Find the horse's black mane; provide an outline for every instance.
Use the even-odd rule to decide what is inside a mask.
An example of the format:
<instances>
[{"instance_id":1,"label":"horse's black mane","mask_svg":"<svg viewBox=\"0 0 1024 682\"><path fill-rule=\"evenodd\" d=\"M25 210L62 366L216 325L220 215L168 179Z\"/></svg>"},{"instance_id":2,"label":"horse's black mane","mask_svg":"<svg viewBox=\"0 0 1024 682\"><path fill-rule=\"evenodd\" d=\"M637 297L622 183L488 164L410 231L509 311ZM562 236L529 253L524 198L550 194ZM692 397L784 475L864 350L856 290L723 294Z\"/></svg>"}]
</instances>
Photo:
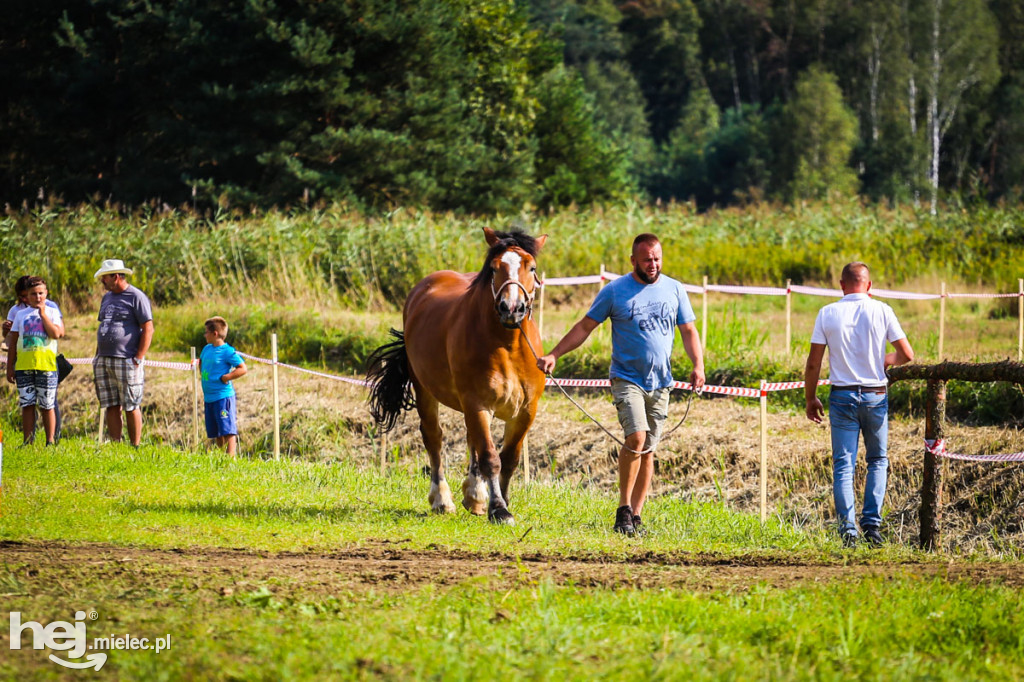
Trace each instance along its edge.
<instances>
[{"instance_id":1,"label":"horse's black mane","mask_svg":"<svg viewBox=\"0 0 1024 682\"><path fill-rule=\"evenodd\" d=\"M509 232L495 231L495 234L500 240L489 248L481 270L474 278L470 286L475 287L488 285L491 279L492 271L490 261L512 247L518 247L535 259L539 251L535 238L520 230L513 230Z\"/></svg>"}]
</instances>

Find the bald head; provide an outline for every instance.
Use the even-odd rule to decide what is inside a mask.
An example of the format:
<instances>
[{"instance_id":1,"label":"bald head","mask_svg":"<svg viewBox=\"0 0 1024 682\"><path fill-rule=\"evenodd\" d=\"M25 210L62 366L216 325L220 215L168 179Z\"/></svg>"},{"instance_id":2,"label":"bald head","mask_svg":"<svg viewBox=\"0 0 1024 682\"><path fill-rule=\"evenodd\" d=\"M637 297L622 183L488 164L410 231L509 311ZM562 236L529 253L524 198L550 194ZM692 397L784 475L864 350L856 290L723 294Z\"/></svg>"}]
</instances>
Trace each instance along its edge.
<instances>
[{"instance_id":1,"label":"bald head","mask_svg":"<svg viewBox=\"0 0 1024 682\"><path fill-rule=\"evenodd\" d=\"M844 293L860 293L868 291L871 283L870 278L870 272L868 266L862 262L852 262L843 267L840 282Z\"/></svg>"}]
</instances>

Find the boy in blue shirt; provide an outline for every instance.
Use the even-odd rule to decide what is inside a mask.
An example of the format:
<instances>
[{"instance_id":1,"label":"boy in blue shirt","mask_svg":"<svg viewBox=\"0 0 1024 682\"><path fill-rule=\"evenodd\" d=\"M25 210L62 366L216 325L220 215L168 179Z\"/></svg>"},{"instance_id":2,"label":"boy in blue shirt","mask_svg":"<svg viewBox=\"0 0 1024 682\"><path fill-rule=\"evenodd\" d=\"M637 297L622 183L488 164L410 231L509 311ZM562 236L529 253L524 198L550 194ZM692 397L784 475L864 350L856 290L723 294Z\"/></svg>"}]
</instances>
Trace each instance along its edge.
<instances>
[{"instance_id":1,"label":"boy in blue shirt","mask_svg":"<svg viewBox=\"0 0 1024 682\"><path fill-rule=\"evenodd\" d=\"M235 391L231 381L247 374L247 369L244 362L236 350L225 341L229 327L223 317L215 316L206 320L204 334L207 344L201 351L199 364L205 407L205 420L207 436L234 458L237 454L237 415Z\"/></svg>"}]
</instances>

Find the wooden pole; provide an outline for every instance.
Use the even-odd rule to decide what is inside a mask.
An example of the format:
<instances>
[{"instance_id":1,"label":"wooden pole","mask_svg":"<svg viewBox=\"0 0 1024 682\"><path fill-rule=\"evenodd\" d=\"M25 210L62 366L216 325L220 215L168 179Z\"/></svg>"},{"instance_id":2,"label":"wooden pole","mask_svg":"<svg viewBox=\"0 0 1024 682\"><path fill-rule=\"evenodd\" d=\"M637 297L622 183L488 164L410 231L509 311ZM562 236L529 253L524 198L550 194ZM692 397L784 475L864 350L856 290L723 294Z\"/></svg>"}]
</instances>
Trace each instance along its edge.
<instances>
[{"instance_id":1,"label":"wooden pole","mask_svg":"<svg viewBox=\"0 0 1024 682\"><path fill-rule=\"evenodd\" d=\"M528 440L528 435L524 435L522 446L522 460L523 466L524 484L529 484L530 482L529 449Z\"/></svg>"},{"instance_id":2,"label":"wooden pole","mask_svg":"<svg viewBox=\"0 0 1024 682\"><path fill-rule=\"evenodd\" d=\"M920 548L931 551L940 546L940 530L944 463L935 455L925 449L920 512ZM925 439L934 440L943 438L943 427L945 412L945 380L929 380L927 384L926 397L926 418Z\"/></svg>"},{"instance_id":3,"label":"wooden pole","mask_svg":"<svg viewBox=\"0 0 1024 682\"><path fill-rule=\"evenodd\" d=\"M938 361L941 362L944 357L944 336L945 322L946 300L946 283L942 281L940 289L940 314L939 325L938 348Z\"/></svg>"},{"instance_id":4,"label":"wooden pole","mask_svg":"<svg viewBox=\"0 0 1024 682\"><path fill-rule=\"evenodd\" d=\"M1018 314L1019 318L1018 327L1018 362L1024 362L1024 279L1018 279L1019 288L1018 299Z\"/></svg>"},{"instance_id":5,"label":"wooden pole","mask_svg":"<svg viewBox=\"0 0 1024 682\"><path fill-rule=\"evenodd\" d=\"M759 478L760 488L760 518L762 523L766 521L767 517L767 393L764 388L766 382L762 380L760 386L760 474Z\"/></svg>"},{"instance_id":6,"label":"wooden pole","mask_svg":"<svg viewBox=\"0 0 1024 682\"><path fill-rule=\"evenodd\" d=\"M199 369L196 360L196 347L190 347L192 375L192 391L193 403L192 407L193 437L193 445L197 451L200 447L198 417L199 403L198 405L199 383Z\"/></svg>"},{"instance_id":7,"label":"wooden pole","mask_svg":"<svg viewBox=\"0 0 1024 682\"><path fill-rule=\"evenodd\" d=\"M99 443L103 443L105 407L100 406L99 411L98 426L97 439Z\"/></svg>"},{"instance_id":8,"label":"wooden pole","mask_svg":"<svg viewBox=\"0 0 1024 682\"><path fill-rule=\"evenodd\" d=\"M278 346L276 333L272 333L271 339L272 347L272 390L273 412L273 424L274 434L273 443L275 460L280 460L280 419L279 396L278 359Z\"/></svg>"},{"instance_id":9,"label":"wooden pole","mask_svg":"<svg viewBox=\"0 0 1024 682\"><path fill-rule=\"evenodd\" d=\"M606 272L605 265L603 262L600 267L600 277L599 290L604 288L606 282L605 278ZM605 338L604 335L605 332L601 332L602 336L601 339ZM610 328L610 324L606 326ZM607 332L610 334L610 331Z\"/></svg>"},{"instance_id":10,"label":"wooden pole","mask_svg":"<svg viewBox=\"0 0 1024 682\"><path fill-rule=\"evenodd\" d=\"M791 285L791 280L787 278L786 285L786 322L785 345L785 354L788 356L791 352L791 332L792 328L791 319L791 304L792 298L790 289Z\"/></svg>"},{"instance_id":11,"label":"wooden pole","mask_svg":"<svg viewBox=\"0 0 1024 682\"><path fill-rule=\"evenodd\" d=\"M538 305L538 333L543 347L543 324L544 302L544 287L541 285L538 297L539 298ZM542 283L545 279L545 273L541 272L541 279ZM543 354L542 349L540 354Z\"/></svg>"},{"instance_id":12,"label":"wooden pole","mask_svg":"<svg viewBox=\"0 0 1024 682\"><path fill-rule=\"evenodd\" d=\"M708 316L708 294L707 290L708 282L708 277L704 274L703 279L702 306L702 318L701 341L701 346L705 353L707 352L707 338Z\"/></svg>"},{"instance_id":13,"label":"wooden pole","mask_svg":"<svg viewBox=\"0 0 1024 682\"><path fill-rule=\"evenodd\" d=\"M385 473L387 466L387 432L383 431L382 430L380 438L380 473Z\"/></svg>"}]
</instances>

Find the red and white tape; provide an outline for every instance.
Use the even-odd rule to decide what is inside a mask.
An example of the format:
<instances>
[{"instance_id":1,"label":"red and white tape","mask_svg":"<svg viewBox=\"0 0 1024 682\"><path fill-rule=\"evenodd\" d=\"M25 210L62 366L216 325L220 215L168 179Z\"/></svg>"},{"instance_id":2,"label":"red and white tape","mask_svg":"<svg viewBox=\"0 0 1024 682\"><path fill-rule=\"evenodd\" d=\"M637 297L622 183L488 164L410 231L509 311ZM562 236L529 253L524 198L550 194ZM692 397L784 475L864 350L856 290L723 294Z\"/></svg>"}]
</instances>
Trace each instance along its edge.
<instances>
[{"instance_id":1,"label":"red and white tape","mask_svg":"<svg viewBox=\"0 0 1024 682\"><path fill-rule=\"evenodd\" d=\"M603 278L599 275L589 275L591 276L567 277L552 277L544 280L544 286L569 286L574 285L597 284L602 282Z\"/></svg>"},{"instance_id":2,"label":"red and white tape","mask_svg":"<svg viewBox=\"0 0 1024 682\"><path fill-rule=\"evenodd\" d=\"M734 294L774 295L785 295L789 292L784 288L748 286L727 285L709 284L706 290Z\"/></svg>"},{"instance_id":3,"label":"red and white tape","mask_svg":"<svg viewBox=\"0 0 1024 682\"><path fill-rule=\"evenodd\" d=\"M965 461L990 462L1009 462L1024 461L1024 452L988 455L968 455L949 452L946 447L946 443L944 439L925 439L925 449L930 453L936 456Z\"/></svg>"},{"instance_id":4,"label":"red and white tape","mask_svg":"<svg viewBox=\"0 0 1024 682\"><path fill-rule=\"evenodd\" d=\"M279 361L276 363L279 367L283 367L319 377L365 387L369 385L367 381L317 371L285 363ZM241 357L253 360L262 364L271 365L275 364L274 360L239 352Z\"/></svg>"}]
</instances>

